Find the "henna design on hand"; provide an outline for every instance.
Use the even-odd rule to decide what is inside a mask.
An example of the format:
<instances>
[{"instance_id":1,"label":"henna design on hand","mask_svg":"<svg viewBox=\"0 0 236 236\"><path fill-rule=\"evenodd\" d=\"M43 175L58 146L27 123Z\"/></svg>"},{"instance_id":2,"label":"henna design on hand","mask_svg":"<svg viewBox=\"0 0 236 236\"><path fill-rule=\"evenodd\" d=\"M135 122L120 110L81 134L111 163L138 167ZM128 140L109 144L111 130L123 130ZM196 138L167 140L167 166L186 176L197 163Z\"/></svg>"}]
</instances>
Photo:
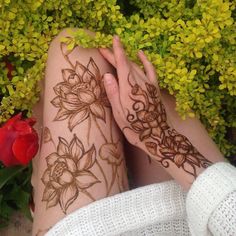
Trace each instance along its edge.
<instances>
[{"instance_id":1,"label":"henna design on hand","mask_svg":"<svg viewBox=\"0 0 236 236\"><path fill-rule=\"evenodd\" d=\"M197 167L207 168L212 163L200 154L185 136L180 134L168 125L166 112L158 93L158 89L153 85L146 82L145 85L145 89L141 88L142 87L135 82L133 84L130 80L130 76L128 76L128 81L131 88L131 94L130 98L133 102L132 107L132 111L128 110L126 118L130 125L130 127L124 127L123 131L126 128L130 129L139 135L139 140L144 143L145 147L149 154L151 156L157 161L161 163L163 167L168 168L171 162L175 164L178 168L182 168L187 173L191 175L195 178L197 177Z\"/></svg>"}]
</instances>

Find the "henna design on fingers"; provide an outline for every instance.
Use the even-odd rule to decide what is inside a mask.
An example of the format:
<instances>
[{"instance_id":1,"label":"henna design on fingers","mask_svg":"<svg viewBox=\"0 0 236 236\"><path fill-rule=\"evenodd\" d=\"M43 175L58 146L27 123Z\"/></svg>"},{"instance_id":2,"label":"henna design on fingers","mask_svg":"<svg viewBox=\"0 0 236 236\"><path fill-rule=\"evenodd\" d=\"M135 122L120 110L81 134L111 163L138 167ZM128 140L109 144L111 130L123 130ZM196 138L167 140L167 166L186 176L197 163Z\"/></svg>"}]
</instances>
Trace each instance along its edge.
<instances>
[{"instance_id":1,"label":"henna design on fingers","mask_svg":"<svg viewBox=\"0 0 236 236\"><path fill-rule=\"evenodd\" d=\"M174 163L178 168L182 168L185 172L191 175L195 178L197 177L197 167L201 168L205 168L212 164L211 162L201 155L185 136L180 134L168 125L166 112L159 95L158 90L155 86L146 82L145 85L145 89L141 88L142 87L135 82L132 84L128 76L128 82L131 88L131 94L130 98L133 102L132 109L128 111L126 118L130 125L130 127L124 127L123 129L127 128L133 131L139 135L139 140L143 142L149 154L156 160L161 163L162 167L169 168L170 163Z\"/></svg>"}]
</instances>

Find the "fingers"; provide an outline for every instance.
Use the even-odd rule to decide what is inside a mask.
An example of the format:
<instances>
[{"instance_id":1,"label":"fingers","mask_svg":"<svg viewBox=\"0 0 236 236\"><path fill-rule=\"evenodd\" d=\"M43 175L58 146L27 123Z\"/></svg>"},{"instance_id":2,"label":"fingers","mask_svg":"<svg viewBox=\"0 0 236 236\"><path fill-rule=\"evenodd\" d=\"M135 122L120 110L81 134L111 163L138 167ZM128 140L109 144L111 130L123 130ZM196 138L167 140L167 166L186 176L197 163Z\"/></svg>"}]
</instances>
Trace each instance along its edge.
<instances>
[{"instance_id":1,"label":"fingers","mask_svg":"<svg viewBox=\"0 0 236 236\"><path fill-rule=\"evenodd\" d=\"M106 48L100 48L99 51L104 58L111 64L112 64L112 66L116 68L116 63L115 58L113 53L110 49Z\"/></svg>"},{"instance_id":2,"label":"fingers","mask_svg":"<svg viewBox=\"0 0 236 236\"><path fill-rule=\"evenodd\" d=\"M108 98L111 104L114 117L118 125L121 127L122 123L123 117L124 116L122 106L120 100L120 94L118 82L117 82L115 77L111 74L110 73L106 73L104 76L104 85L107 95Z\"/></svg>"},{"instance_id":3,"label":"fingers","mask_svg":"<svg viewBox=\"0 0 236 236\"><path fill-rule=\"evenodd\" d=\"M155 83L155 84L157 83L156 78L156 72L154 67L151 62L150 62L146 56L143 51L139 51L138 54L139 58L144 66L144 67L146 74L146 75L150 81L151 82Z\"/></svg>"},{"instance_id":4,"label":"fingers","mask_svg":"<svg viewBox=\"0 0 236 236\"><path fill-rule=\"evenodd\" d=\"M113 49L116 65L117 72L119 80L119 83L127 80L128 75L130 71L130 63L126 55L123 47L118 36L114 36L113 41Z\"/></svg>"}]
</instances>

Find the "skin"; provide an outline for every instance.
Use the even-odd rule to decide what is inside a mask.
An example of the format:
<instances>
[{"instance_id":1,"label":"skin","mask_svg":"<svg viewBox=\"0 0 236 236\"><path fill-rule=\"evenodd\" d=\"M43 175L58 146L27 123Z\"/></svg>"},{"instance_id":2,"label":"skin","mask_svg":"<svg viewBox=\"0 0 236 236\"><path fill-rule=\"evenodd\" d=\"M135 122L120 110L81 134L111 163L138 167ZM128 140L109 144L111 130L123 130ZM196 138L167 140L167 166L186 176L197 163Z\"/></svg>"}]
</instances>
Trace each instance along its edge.
<instances>
[{"instance_id":1,"label":"skin","mask_svg":"<svg viewBox=\"0 0 236 236\"><path fill-rule=\"evenodd\" d=\"M113 40L113 51L108 49L100 49L100 52L108 62L112 64L117 69L117 78L111 74L105 74L104 79L105 88L112 107L114 117L118 125L123 132L127 140L133 145L142 150L152 158L155 162L159 162L165 169L176 181L182 185L184 189L188 190L193 182L197 177L201 173L209 166L214 163L225 160L222 155L215 146L213 146L208 156L198 150L187 137L176 131L171 123L171 118L166 111L166 109L157 83L157 79L155 69L141 50L138 54L138 56L144 67L145 72L140 69L137 65L129 60L126 55L123 47L118 37L116 35ZM150 101L156 105L161 104L162 108L159 115L165 116L161 122L166 124L165 128L155 125L155 129L161 129L163 136L156 139L157 135L150 135L144 138L139 130L133 127L129 115L132 113L136 120L138 119L133 107L135 103L145 103L142 99L137 97L132 90L135 86L137 88L148 96ZM148 91L148 86L155 90L156 96L156 100L153 102ZM180 149L174 145L176 139L180 139L184 146L185 150ZM167 157L165 149L168 149L169 153L174 153L172 157ZM165 141L166 138L173 144L171 148ZM138 102L134 102L136 98Z\"/></svg>"}]
</instances>

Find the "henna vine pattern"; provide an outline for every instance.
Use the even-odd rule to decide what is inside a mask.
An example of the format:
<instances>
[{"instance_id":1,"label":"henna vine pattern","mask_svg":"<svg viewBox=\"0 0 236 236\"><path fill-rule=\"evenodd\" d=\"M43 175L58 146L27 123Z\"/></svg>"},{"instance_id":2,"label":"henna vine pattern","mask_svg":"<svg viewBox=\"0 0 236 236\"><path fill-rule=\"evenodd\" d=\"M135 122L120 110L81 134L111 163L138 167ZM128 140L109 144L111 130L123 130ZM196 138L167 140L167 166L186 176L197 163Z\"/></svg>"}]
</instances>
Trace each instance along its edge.
<instances>
[{"instance_id":1,"label":"henna vine pattern","mask_svg":"<svg viewBox=\"0 0 236 236\"><path fill-rule=\"evenodd\" d=\"M130 97L133 102L132 108L134 113L128 111L127 120L130 124L131 128L126 126L124 129L128 128L139 134L139 139L144 142L146 148L151 155L154 156L157 161L161 163L163 167L168 168L170 162L174 163L179 168L181 168L195 178L197 178L196 167L201 167L205 168L211 164L211 162L202 156L193 146L186 137L178 133L167 124L167 118L165 109L162 103L157 89L153 84L145 83L145 89L142 89L136 82L132 83L129 76L128 81L131 88L131 95Z\"/></svg>"},{"instance_id":2,"label":"henna vine pattern","mask_svg":"<svg viewBox=\"0 0 236 236\"><path fill-rule=\"evenodd\" d=\"M57 147L57 151L52 153L46 157L47 167L41 179L45 187L42 199L43 202L44 200L47 204L47 208L53 207L59 204L62 210L65 214L69 206L76 200L78 196L80 191L87 195L90 199L94 201L94 198L86 190L97 183L101 182L90 170L93 166L95 162L96 156L96 151L94 145L86 152L83 145L75 134L74 137L69 144L63 137L59 137L59 142Z\"/></svg>"}]
</instances>

